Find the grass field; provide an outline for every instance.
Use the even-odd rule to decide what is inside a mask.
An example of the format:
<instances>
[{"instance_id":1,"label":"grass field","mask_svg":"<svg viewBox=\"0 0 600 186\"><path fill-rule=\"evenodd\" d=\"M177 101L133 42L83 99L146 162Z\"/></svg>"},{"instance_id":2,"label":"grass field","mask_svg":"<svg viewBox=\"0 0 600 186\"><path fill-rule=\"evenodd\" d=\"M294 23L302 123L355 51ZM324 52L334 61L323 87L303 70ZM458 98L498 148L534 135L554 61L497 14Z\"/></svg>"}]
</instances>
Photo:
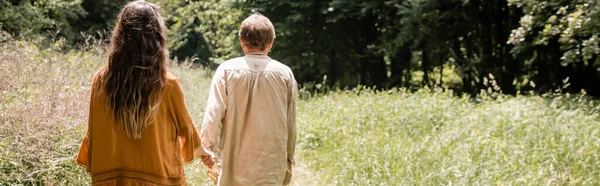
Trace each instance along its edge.
<instances>
[{"instance_id":1,"label":"grass field","mask_svg":"<svg viewBox=\"0 0 600 186\"><path fill-rule=\"evenodd\" d=\"M299 102L299 143L297 151L298 162L294 170L293 185L600 185L600 101L590 99L581 94L575 95L562 94L543 96L534 95L520 96L480 96L476 99L454 96L449 92L425 89L414 92L402 90L378 91L358 88L353 90L337 91L317 96L306 96ZM97 47L82 51L60 52L60 46L41 50L30 42L10 41L0 45L0 185L89 185L90 177L73 162L86 127L91 75L105 62L104 52ZM184 89L188 108L198 127L201 122L209 84L210 72L181 65L171 65L170 71L180 78ZM210 185L204 167L198 160L186 166L186 179L190 185Z\"/></svg>"}]
</instances>

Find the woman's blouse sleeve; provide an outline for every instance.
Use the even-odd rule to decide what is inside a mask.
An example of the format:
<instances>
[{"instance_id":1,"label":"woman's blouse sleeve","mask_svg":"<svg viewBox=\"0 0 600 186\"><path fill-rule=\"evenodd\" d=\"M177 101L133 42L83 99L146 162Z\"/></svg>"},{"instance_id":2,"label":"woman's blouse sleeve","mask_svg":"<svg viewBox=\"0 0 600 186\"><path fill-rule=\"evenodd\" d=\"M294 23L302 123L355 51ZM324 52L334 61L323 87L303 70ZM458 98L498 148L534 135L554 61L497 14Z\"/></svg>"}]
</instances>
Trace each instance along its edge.
<instances>
[{"instance_id":1,"label":"woman's blouse sleeve","mask_svg":"<svg viewBox=\"0 0 600 186\"><path fill-rule=\"evenodd\" d=\"M93 121L92 108L95 103L95 96L93 96L97 94L95 87L97 87L98 79L98 73L96 73L93 78L92 83L90 94L88 121L88 126L87 131L83 139L76 159L76 163L86 168L86 172L91 173L91 160L92 154L91 152L92 148L92 127Z\"/></svg>"},{"instance_id":2,"label":"woman's blouse sleeve","mask_svg":"<svg viewBox=\"0 0 600 186\"><path fill-rule=\"evenodd\" d=\"M193 121L189 113L185 104L183 91L180 85L179 80L175 80L169 93L169 97L171 106L171 114L174 123L176 127L178 138L179 136L181 147L181 154L184 162L189 162L193 160L194 156L194 150L199 147L201 143L197 130L194 125Z\"/></svg>"}]
</instances>

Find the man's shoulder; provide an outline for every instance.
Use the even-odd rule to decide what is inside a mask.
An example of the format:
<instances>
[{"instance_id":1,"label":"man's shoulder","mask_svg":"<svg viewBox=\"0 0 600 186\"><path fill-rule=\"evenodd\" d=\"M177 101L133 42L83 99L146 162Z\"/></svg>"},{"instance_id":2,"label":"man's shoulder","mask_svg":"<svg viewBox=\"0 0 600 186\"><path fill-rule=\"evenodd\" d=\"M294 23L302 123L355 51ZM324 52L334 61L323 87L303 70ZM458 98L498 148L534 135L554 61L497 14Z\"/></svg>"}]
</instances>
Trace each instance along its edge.
<instances>
[{"instance_id":1,"label":"man's shoulder","mask_svg":"<svg viewBox=\"0 0 600 186\"><path fill-rule=\"evenodd\" d=\"M235 57L237 58L233 58L221 63L218 68L219 69L229 69L234 67L234 65L239 64L237 63L244 60L244 58L242 57Z\"/></svg>"},{"instance_id":2,"label":"man's shoulder","mask_svg":"<svg viewBox=\"0 0 600 186\"><path fill-rule=\"evenodd\" d=\"M274 59L272 59L272 60L269 64L270 67L277 70L278 71L285 73L293 74L291 68L283 63L280 62Z\"/></svg>"}]
</instances>

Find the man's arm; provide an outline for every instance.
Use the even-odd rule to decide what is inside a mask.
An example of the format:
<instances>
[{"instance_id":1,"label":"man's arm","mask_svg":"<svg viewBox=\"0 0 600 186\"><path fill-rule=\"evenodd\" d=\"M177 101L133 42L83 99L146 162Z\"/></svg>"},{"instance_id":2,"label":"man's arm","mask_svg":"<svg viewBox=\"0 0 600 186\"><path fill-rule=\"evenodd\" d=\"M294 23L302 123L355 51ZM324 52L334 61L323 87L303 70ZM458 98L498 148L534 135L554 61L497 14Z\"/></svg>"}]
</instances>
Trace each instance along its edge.
<instances>
[{"instance_id":1,"label":"man's arm","mask_svg":"<svg viewBox=\"0 0 600 186\"><path fill-rule=\"evenodd\" d=\"M225 73L222 68L218 68L214 74L209 92L209 95L206 108L204 114L201 138L202 146L210 152L208 153L213 153L218 143L219 143L223 125L222 122L226 109L227 105L227 97Z\"/></svg>"},{"instance_id":2,"label":"man's arm","mask_svg":"<svg viewBox=\"0 0 600 186\"><path fill-rule=\"evenodd\" d=\"M294 158L296 142L296 115L297 109L296 107L298 99L298 90L297 83L292 73L290 73L291 78L288 87L288 97L287 120L288 133L287 152L287 165L288 169L285 176L284 185L288 185L290 183L292 175L292 165L295 164L295 158Z\"/></svg>"}]
</instances>

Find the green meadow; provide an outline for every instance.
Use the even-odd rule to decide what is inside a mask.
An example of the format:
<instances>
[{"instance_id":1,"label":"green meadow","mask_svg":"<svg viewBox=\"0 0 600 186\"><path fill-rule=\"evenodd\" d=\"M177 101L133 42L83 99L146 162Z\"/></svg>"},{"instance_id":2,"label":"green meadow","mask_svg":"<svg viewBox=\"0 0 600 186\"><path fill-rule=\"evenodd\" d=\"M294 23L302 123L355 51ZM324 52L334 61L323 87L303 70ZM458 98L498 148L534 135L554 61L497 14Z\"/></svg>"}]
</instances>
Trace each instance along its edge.
<instances>
[{"instance_id":1,"label":"green meadow","mask_svg":"<svg viewBox=\"0 0 600 186\"><path fill-rule=\"evenodd\" d=\"M600 185L600 100L591 99L583 93L577 94L550 93L542 95L523 93L516 96L505 95L492 91L483 91L478 97L458 96L450 91L426 88L416 91L397 89L382 91L360 87L348 90L336 90L318 93L301 90L302 97L298 107L298 130L297 163L294 168L293 185ZM87 125L91 75L105 63L105 52L102 47L88 47L84 50L61 51L61 41L43 50L30 41L8 41L0 44L0 185L90 185L90 177L74 160ZM168 70L180 78L185 92L187 106L197 126L201 125L211 73L188 63L174 61ZM211 185L206 174L206 168L197 160L186 166L186 178L189 185Z\"/></svg>"}]
</instances>

